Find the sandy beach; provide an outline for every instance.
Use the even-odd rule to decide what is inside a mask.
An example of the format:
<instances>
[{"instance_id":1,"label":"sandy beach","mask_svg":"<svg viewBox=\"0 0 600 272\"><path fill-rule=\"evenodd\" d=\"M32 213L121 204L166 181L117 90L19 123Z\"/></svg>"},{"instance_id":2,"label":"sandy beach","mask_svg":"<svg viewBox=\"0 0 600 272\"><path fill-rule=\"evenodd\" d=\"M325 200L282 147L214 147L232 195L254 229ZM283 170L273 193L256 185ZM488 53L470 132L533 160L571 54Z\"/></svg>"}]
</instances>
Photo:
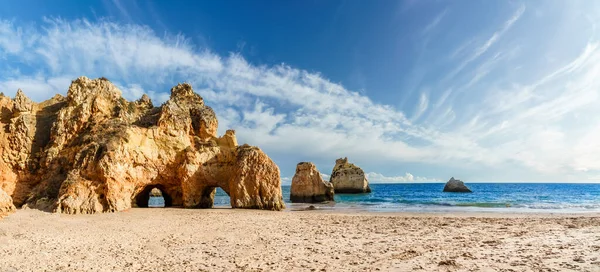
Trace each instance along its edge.
<instances>
[{"instance_id":1,"label":"sandy beach","mask_svg":"<svg viewBox=\"0 0 600 272\"><path fill-rule=\"evenodd\" d=\"M92 215L67 215L47 213L36 210L21 210L0 221L0 271L600 271L600 217L596 214L579 215L509 214L414 214L356 213L313 211L296 211L274 212L250 210L216 209L199 210L171 208L165 209L146 209L138 208L119 213Z\"/></svg>"}]
</instances>

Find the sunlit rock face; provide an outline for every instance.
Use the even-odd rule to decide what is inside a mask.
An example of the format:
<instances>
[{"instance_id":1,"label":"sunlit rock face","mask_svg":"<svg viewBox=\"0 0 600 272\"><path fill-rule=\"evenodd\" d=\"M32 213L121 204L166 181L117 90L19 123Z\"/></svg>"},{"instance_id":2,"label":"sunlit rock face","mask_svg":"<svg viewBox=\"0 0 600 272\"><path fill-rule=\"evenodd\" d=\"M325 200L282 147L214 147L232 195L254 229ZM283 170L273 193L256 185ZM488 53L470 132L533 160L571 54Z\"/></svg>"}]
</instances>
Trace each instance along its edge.
<instances>
[{"instance_id":1,"label":"sunlit rock face","mask_svg":"<svg viewBox=\"0 0 600 272\"><path fill-rule=\"evenodd\" d=\"M12 198L5 192L1 189L0 190L0 218L1 218L15 211L15 207L13 204Z\"/></svg>"},{"instance_id":2,"label":"sunlit rock face","mask_svg":"<svg viewBox=\"0 0 600 272\"><path fill-rule=\"evenodd\" d=\"M65 213L91 213L121 211L138 205L140 198L148 198L151 188L159 188L169 205L193 208L211 208L216 187L220 187L230 195L232 207L280 210L284 208L281 191L279 167L259 148L246 145L238 146L234 130L228 130L222 137L217 137L218 122L214 112L192 88L189 84L179 84L171 89L171 98L159 107L154 107L147 95L136 101L130 102L121 97L121 92L110 82L103 78L92 80L81 76L72 83L65 98L59 95L41 103L34 103L21 92L13 99L0 95L1 123L0 138L0 187L13 198L15 205L47 209Z\"/></svg>"},{"instance_id":3,"label":"sunlit rock face","mask_svg":"<svg viewBox=\"0 0 600 272\"><path fill-rule=\"evenodd\" d=\"M336 163L333 169L330 177L330 181L333 185L336 193L370 193L371 191L367 178L363 170L359 167L351 163L349 163L347 158L341 158L336 160Z\"/></svg>"},{"instance_id":4,"label":"sunlit rock face","mask_svg":"<svg viewBox=\"0 0 600 272\"><path fill-rule=\"evenodd\" d=\"M323 180L320 173L314 164L310 162L302 162L298 163L294 177L293 176L290 192L290 199L292 202L307 203L311 203L329 201L334 201L334 189L332 184Z\"/></svg>"}]
</instances>

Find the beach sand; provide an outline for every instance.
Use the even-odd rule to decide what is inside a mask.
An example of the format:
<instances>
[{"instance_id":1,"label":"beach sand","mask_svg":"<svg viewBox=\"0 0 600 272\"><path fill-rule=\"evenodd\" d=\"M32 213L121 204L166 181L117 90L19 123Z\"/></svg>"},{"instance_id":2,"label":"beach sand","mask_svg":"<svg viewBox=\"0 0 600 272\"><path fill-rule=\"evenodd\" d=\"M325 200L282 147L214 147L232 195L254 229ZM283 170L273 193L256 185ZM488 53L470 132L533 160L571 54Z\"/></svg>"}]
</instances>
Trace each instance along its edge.
<instances>
[{"instance_id":1,"label":"beach sand","mask_svg":"<svg viewBox=\"0 0 600 272\"><path fill-rule=\"evenodd\" d=\"M171 208L165 209L140 209L110 214L86 215L67 215L46 213L35 210L21 210L0 221L0 271L573 271L600 271L600 218L598 214L576 215L509 214L456 214L362 213L311 211L295 211L275 212L251 210L214 209L199 210Z\"/></svg>"}]
</instances>

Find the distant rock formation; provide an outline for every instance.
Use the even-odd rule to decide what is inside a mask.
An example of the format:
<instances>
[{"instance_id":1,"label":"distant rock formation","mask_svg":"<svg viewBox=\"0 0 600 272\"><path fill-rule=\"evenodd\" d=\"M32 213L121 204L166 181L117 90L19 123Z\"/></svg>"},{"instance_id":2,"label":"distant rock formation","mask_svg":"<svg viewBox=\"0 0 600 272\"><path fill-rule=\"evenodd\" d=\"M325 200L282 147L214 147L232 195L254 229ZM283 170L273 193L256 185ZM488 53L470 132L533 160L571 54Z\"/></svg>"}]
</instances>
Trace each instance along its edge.
<instances>
[{"instance_id":1,"label":"distant rock formation","mask_svg":"<svg viewBox=\"0 0 600 272\"><path fill-rule=\"evenodd\" d=\"M336 160L336 164L333 169L330 177L330 181L333 185L336 193L370 193L371 191L368 181L364 172L361 168L351 163L348 163L348 158L341 158Z\"/></svg>"},{"instance_id":2,"label":"distant rock formation","mask_svg":"<svg viewBox=\"0 0 600 272\"><path fill-rule=\"evenodd\" d=\"M15 211L16 208L13 204L12 198L5 192L0 187L0 218L1 218Z\"/></svg>"},{"instance_id":3,"label":"distant rock formation","mask_svg":"<svg viewBox=\"0 0 600 272\"><path fill-rule=\"evenodd\" d=\"M464 183L463 181L455 179L452 177L445 185L443 191L444 192L472 192Z\"/></svg>"},{"instance_id":4,"label":"distant rock formation","mask_svg":"<svg viewBox=\"0 0 600 272\"><path fill-rule=\"evenodd\" d=\"M292 179L290 201L298 203L311 203L329 201L334 201L334 189L332 184L323 180L320 173L312 162L300 162L297 166L295 175Z\"/></svg>"},{"instance_id":5,"label":"distant rock formation","mask_svg":"<svg viewBox=\"0 0 600 272\"><path fill-rule=\"evenodd\" d=\"M162 197L162 192L157 188L153 188L150 193L150 196L157 197Z\"/></svg>"},{"instance_id":6,"label":"distant rock formation","mask_svg":"<svg viewBox=\"0 0 600 272\"><path fill-rule=\"evenodd\" d=\"M73 214L122 211L134 206L145 206L152 188L159 188L168 204L192 208L212 208L216 187L222 188L230 197L232 207L277 210L284 209L279 168L260 148L247 145L238 146L234 130L228 130L222 137L217 137L218 120L212 109L204 104L203 98L194 92L189 84L179 84L171 89L170 99L159 107L154 107L149 97L145 95L138 101L130 102L121 97L121 91L105 78L92 80L81 76L71 83L66 97L58 95L42 103L34 103L19 89L14 100L4 96L0 96L0 181L0 185L13 199L15 205L33 208L49 204L54 211Z\"/></svg>"}]
</instances>

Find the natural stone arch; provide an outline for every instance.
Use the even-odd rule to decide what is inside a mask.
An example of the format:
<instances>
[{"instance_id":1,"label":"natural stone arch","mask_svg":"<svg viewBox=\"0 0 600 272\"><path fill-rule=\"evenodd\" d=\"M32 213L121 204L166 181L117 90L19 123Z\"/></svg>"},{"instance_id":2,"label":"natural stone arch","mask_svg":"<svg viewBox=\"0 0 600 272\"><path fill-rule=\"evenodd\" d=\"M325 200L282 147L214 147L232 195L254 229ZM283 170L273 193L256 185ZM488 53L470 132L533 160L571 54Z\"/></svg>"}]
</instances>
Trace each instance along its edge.
<instances>
[{"instance_id":1,"label":"natural stone arch","mask_svg":"<svg viewBox=\"0 0 600 272\"><path fill-rule=\"evenodd\" d=\"M187 208L212 207L215 188L220 187L229 194L232 207L275 210L284 209L279 168L260 148L244 145L238 146L234 130L229 130L219 138L216 114L192 88L188 83L178 84L172 88L170 99L156 108L146 96L137 101L128 101L121 96L121 91L105 78L93 80L82 77L73 81L65 97L59 96L39 104L28 100L21 91L15 99L0 97L0 125L8 129L0 130L0 150L9 160L0 161L0 185L16 204L36 208L49 205L58 213L93 213L121 211L136 206L138 197L146 198L152 187L160 185L165 188L160 190L172 198L172 206L182 206Z\"/></svg>"},{"instance_id":2,"label":"natural stone arch","mask_svg":"<svg viewBox=\"0 0 600 272\"><path fill-rule=\"evenodd\" d=\"M183 199L183 204L185 207L198 208L212 208L214 205L214 198L216 194L216 188L220 188L227 193L231 202L230 185L230 177L233 165L231 162L235 157L235 149L226 148L204 147L203 150L208 151L201 155L197 150L189 148L184 155L183 163L178 173L180 178L184 180L182 183ZM210 157L205 155L210 153Z\"/></svg>"},{"instance_id":3,"label":"natural stone arch","mask_svg":"<svg viewBox=\"0 0 600 272\"><path fill-rule=\"evenodd\" d=\"M201 192L198 204L194 207L201 208L210 208L214 207L214 199L216 194L217 188L221 188L229 197L231 203L231 196L228 189L220 186L207 186L199 191Z\"/></svg>"},{"instance_id":4,"label":"natural stone arch","mask_svg":"<svg viewBox=\"0 0 600 272\"><path fill-rule=\"evenodd\" d=\"M231 147L226 146L206 147L202 146L198 149L189 147L184 154L184 161L181 165L177 176L182 179L183 204L185 207L204 208L213 207L214 198L216 187L220 187L229 195L231 208L280 210L284 208L281 192L280 174L279 169L259 148L246 145Z\"/></svg>"},{"instance_id":5,"label":"natural stone arch","mask_svg":"<svg viewBox=\"0 0 600 272\"><path fill-rule=\"evenodd\" d=\"M148 203L150 196L151 191L156 188L157 189L159 189L165 202L165 207L169 207L173 206L173 198L169 193L166 188L166 187L160 184L149 184L144 187L134 198L135 203L137 207L141 207L146 208L148 207Z\"/></svg>"}]
</instances>

